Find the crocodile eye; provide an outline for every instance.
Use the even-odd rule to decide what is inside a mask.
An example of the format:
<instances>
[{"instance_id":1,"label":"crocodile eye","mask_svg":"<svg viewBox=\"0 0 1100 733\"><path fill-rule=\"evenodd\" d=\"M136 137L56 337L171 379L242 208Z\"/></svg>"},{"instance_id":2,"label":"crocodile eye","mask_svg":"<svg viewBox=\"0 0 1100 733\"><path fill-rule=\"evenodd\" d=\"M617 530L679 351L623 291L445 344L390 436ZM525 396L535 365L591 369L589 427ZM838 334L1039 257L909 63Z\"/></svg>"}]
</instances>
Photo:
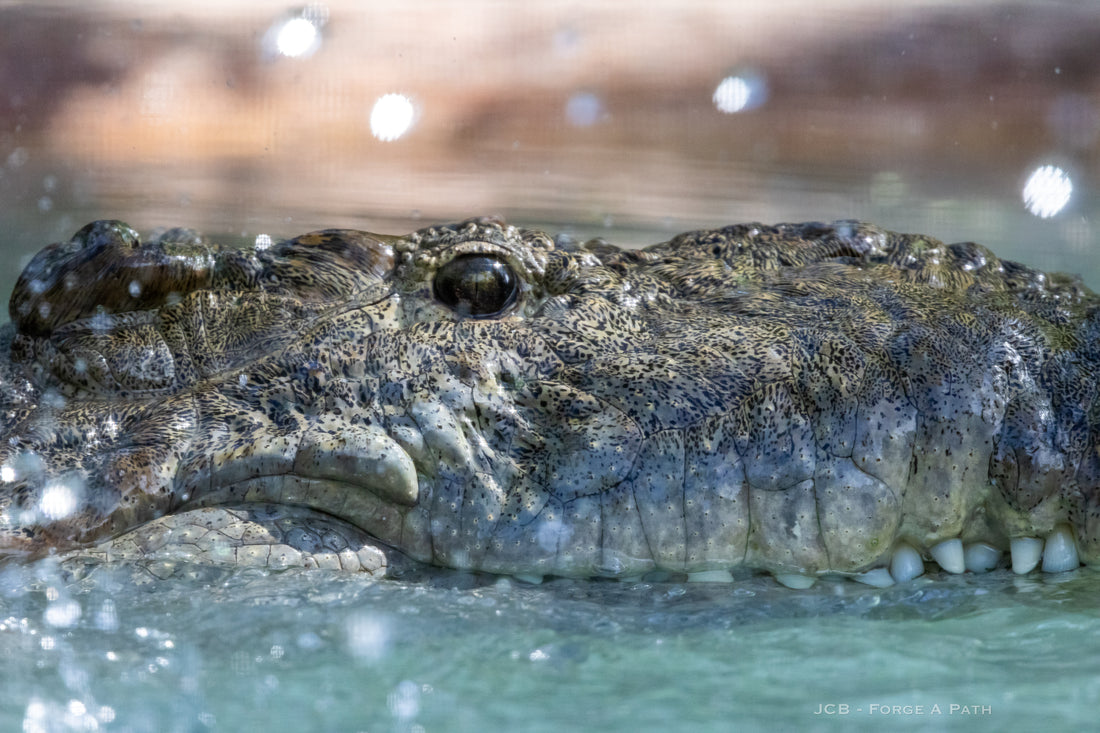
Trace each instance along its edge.
<instances>
[{"instance_id":1,"label":"crocodile eye","mask_svg":"<svg viewBox=\"0 0 1100 733\"><path fill-rule=\"evenodd\" d=\"M457 257L442 266L435 275L434 288L436 298L459 314L476 318L489 318L499 315L514 302L518 291L518 279L509 265L497 257L483 254L469 254Z\"/></svg>"}]
</instances>

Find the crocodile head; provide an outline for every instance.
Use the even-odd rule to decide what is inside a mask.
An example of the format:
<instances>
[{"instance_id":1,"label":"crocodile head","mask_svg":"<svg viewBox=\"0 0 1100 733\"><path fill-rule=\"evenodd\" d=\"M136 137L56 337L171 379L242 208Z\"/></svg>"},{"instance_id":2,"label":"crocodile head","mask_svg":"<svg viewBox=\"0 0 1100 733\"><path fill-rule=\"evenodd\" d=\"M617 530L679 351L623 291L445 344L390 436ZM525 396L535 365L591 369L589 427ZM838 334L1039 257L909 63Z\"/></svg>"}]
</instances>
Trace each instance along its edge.
<instances>
[{"instance_id":1,"label":"crocodile head","mask_svg":"<svg viewBox=\"0 0 1100 733\"><path fill-rule=\"evenodd\" d=\"M856 223L738 226L688 233L644 250L622 250L599 240L580 245L485 218L396 237L331 229L247 250L222 249L189 230L169 230L147 243L121 222L97 222L36 256L18 281L0 344L0 551L17 556L100 547L203 548L216 535L231 561L297 559L328 531L360 545L442 566L529 576L633 577L655 569L726 578L733 568L762 568L793 584L830 571L878 580L910 576L929 553L948 571L988 568L1007 549L1017 572L1036 566L1046 539L1045 569L1060 570L1100 560L1100 394L1100 301L1075 279L1038 273L971 243L951 244Z\"/></svg>"}]
</instances>

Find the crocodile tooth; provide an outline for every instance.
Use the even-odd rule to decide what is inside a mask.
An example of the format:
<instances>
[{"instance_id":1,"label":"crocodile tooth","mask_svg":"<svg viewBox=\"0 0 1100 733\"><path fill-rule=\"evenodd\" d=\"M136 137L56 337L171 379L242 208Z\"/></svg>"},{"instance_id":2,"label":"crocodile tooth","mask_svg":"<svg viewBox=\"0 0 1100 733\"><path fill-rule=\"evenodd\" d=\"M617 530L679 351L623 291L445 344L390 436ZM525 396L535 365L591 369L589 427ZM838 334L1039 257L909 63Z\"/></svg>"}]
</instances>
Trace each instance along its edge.
<instances>
[{"instance_id":1,"label":"crocodile tooth","mask_svg":"<svg viewBox=\"0 0 1100 733\"><path fill-rule=\"evenodd\" d=\"M688 582L709 583L732 583L733 579L732 574L727 570L719 569L709 570L693 572L689 572L687 575Z\"/></svg>"},{"instance_id":2,"label":"crocodile tooth","mask_svg":"<svg viewBox=\"0 0 1100 733\"><path fill-rule=\"evenodd\" d=\"M1018 574L1026 574L1035 568L1038 564L1042 555L1043 541L1037 538L1029 537L1013 538L1010 542L1010 549L1013 571Z\"/></svg>"},{"instance_id":3,"label":"crocodile tooth","mask_svg":"<svg viewBox=\"0 0 1100 733\"><path fill-rule=\"evenodd\" d=\"M895 580L887 568L876 568L857 575L851 576L855 581L879 588L883 588L891 586L895 584Z\"/></svg>"},{"instance_id":4,"label":"crocodile tooth","mask_svg":"<svg viewBox=\"0 0 1100 733\"><path fill-rule=\"evenodd\" d=\"M1076 568L1080 565L1072 529L1066 525L1059 525L1046 537L1043 551L1042 566L1042 571L1052 573L1065 572Z\"/></svg>"},{"instance_id":5,"label":"crocodile tooth","mask_svg":"<svg viewBox=\"0 0 1100 733\"><path fill-rule=\"evenodd\" d=\"M788 588L795 589L807 589L813 586L816 581L816 577L795 573L775 573L774 576L777 582Z\"/></svg>"},{"instance_id":6,"label":"crocodile tooth","mask_svg":"<svg viewBox=\"0 0 1100 733\"><path fill-rule=\"evenodd\" d=\"M930 548L930 554L943 570L955 574L964 572L966 568L963 546L961 540L956 538L943 541Z\"/></svg>"},{"instance_id":7,"label":"crocodile tooth","mask_svg":"<svg viewBox=\"0 0 1100 733\"><path fill-rule=\"evenodd\" d=\"M895 550L890 563L890 573L897 583L902 583L917 577L924 573L923 561L918 551L908 544L902 543Z\"/></svg>"},{"instance_id":8,"label":"crocodile tooth","mask_svg":"<svg viewBox=\"0 0 1100 733\"><path fill-rule=\"evenodd\" d=\"M986 543L978 542L965 547L965 559L966 569L975 573L982 573L994 569L1000 561L1001 551Z\"/></svg>"}]
</instances>

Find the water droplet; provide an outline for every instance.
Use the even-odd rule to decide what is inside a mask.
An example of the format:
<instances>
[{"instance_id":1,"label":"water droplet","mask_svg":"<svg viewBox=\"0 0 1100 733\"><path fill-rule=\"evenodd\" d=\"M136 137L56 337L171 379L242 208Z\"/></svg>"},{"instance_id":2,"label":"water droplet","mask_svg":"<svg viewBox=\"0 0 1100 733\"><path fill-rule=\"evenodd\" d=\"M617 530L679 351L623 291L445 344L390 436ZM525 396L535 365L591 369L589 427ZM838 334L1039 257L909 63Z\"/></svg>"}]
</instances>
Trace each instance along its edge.
<instances>
[{"instance_id":1,"label":"water droplet","mask_svg":"<svg viewBox=\"0 0 1100 733\"><path fill-rule=\"evenodd\" d=\"M118 629L119 624L117 612L114 601L106 598L95 615L94 622L96 628L101 631L108 632L112 632Z\"/></svg>"},{"instance_id":2,"label":"water droplet","mask_svg":"<svg viewBox=\"0 0 1100 733\"><path fill-rule=\"evenodd\" d=\"M561 520L554 518L547 519L538 525L536 532L536 540L540 548L547 552L555 552L560 544L564 544L571 537L572 531L568 528L563 526Z\"/></svg>"},{"instance_id":3,"label":"water droplet","mask_svg":"<svg viewBox=\"0 0 1100 733\"><path fill-rule=\"evenodd\" d=\"M83 493L83 481L77 476L73 475L47 484L43 489L39 501L38 509L42 516L49 520L54 521L66 518L76 511Z\"/></svg>"},{"instance_id":4,"label":"water droplet","mask_svg":"<svg viewBox=\"0 0 1100 733\"><path fill-rule=\"evenodd\" d=\"M52 603L47 606L44 616L44 620L47 625L57 628L71 628L80 619L82 612L80 604L72 599L64 599Z\"/></svg>"},{"instance_id":5,"label":"water droplet","mask_svg":"<svg viewBox=\"0 0 1100 733\"><path fill-rule=\"evenodd\" d=\"M9 168L18 168L25 164L29 158L29 154L26 148L17 147L7 156L6 163Z\"/></svg>"},{"instance_id":6,"label":"water droplet","mask_svg":"<svg viewBox=\"0 0 1100 733\"><path fill-rule=\"evenodd\" d=\"M572 126L583 127L590 126L601 120L604 114L603 103L597 95L589 92L578 92L571 96L566 103L565 114L567 120Z\"/></svg>"},{"instance_id":7,"label":"water droplet","mask_svg":"<svg viewBox=\"0 0 1100 733\"><path fill-rule=\"evenodd\" d=\"M352 614L347 620L345 625L348 650L355 656L369 660L376 660L383 656L387 648L390 635L388 627L384 620L373 614L363 612Z\"/></svg>"},{"instance_id":8,"label":"water droplet","mask_svg":"<svg viewBox=\"0 0 1100 733\"><path fill-rule=\"evenodd\" d=\"M581 39L581 35L574 27L562 27L555 32L553 36L553 48L555 53L560 56L566 56L574 54L579 48Z\"/></svg>"},{"instance_id":9,"label":"water droplet","mask_svg":"<svg viewBox=\"0 0 1100 733\"><path fill-rule=\"evenodd\" d=\"M409 680L403 680L387 697L387 705L392 715L399 720L409 720L415 718L419 712L420 704L420 686Z\"/></svg>"},{"instance_id":10,"label":"water droplet","mask_svg":"<svg viewBox=\"0 0 1100 733\"><path fill-rule=\"evenodd\" d=\"M323 641L316 633L307 631L299 635L296 640L298 647L306 651L315 651L323 646Z\"/></svg>"}]
</instances>

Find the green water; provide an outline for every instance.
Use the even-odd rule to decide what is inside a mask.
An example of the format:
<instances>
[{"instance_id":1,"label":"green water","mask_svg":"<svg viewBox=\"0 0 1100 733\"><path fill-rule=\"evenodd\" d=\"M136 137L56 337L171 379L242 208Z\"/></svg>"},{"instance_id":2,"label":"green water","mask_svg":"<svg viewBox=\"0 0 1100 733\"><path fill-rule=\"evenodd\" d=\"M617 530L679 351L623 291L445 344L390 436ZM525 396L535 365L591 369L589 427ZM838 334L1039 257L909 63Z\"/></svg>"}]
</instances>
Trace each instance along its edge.
<instances>
[{"instance_id":1,"label":"green water","mask_svg":"<svg viewBox=\"0 0 1100 733\"><path fill-rule=\"evenodd\" d=\"M98 569L81 581L66 580L49 563L0 571L0 652L9 661L0 672L0 731L380 731L733 730L981 730L1090 729L1100 700L1100 574L1084 569L1060 576L1015 578L1006 570L983 576L935 576L883 591L844 581L824 581L810 591L788 591L761 577L726 585L552 581L536 588L513 581L448 573L413 584L388 581L373 584L348 575L320 572L199 571L195 576L141 585L126 572Z\"/></svg>"}]
</instances>

